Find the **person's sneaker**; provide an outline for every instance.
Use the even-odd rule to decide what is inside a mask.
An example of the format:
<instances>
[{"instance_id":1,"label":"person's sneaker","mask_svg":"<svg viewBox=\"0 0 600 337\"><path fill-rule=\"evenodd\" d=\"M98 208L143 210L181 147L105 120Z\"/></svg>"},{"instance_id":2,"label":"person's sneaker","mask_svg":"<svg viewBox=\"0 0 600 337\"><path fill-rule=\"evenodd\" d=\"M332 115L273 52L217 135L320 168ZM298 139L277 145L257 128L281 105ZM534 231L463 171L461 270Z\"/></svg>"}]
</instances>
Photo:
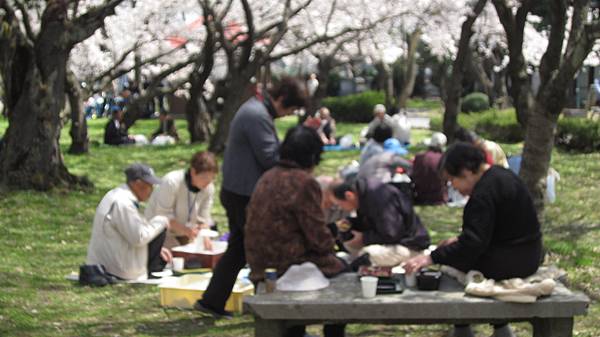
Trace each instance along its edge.
<instances>
[{"instance_id":1,"label":"person's sneaker","mask_svg":"<svg viewBox=\"0 0 600 337\"><path fill-rule=\"evenodd\" d=\"M221 310L215 309L204 303L200 300L197 300L193 307L194 309L203 313L208 314L212 316L217 319L223 318L226 319L230 319L233 317L233 313L225 310Z\"/></svg>"},{"instance_id":2,"label":"person's sneaker","mask_svg":"<svg viewBox=\"0 0 600 337\"><path fill-rule=\"evenodd\" d=\"M104 274L98 265L81 265L79 273L79 283L84 286L88 285L91 286L101 287L106 286L109 282L104 276Z\"/></svg>"}]
</instances>

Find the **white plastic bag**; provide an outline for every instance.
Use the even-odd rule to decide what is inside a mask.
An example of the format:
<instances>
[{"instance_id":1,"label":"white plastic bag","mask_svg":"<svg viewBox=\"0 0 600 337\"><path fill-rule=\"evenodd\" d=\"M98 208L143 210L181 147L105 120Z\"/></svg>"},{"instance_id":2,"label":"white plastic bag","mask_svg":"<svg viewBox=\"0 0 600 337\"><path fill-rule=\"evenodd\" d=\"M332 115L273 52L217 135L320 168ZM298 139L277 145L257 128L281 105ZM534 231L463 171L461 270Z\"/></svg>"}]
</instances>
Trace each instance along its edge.
<instances>
[{"instance_id":1,"label":"white plastic bag","mask_svg":"<svg viewBox=\"0 0 600 337\"><path fill-rule=\"evenodd\" d=\"M548 171L547 179L546 184L546 198L549 203L554 203L556 200L556 184L560 179L560 175L555 169L551 168Z\"/></svg>"}]
</instances>

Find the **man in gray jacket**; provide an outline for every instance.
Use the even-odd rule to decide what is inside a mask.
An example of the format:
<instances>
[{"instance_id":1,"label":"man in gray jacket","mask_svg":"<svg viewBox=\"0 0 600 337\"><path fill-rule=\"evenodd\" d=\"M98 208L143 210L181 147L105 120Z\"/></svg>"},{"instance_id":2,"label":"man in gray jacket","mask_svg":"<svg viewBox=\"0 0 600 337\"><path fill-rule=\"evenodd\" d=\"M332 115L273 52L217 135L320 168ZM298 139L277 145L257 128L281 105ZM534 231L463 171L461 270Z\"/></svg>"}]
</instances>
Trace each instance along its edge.
<instances>
[{"instance_id":1,"label":"man in gray jacket","mask_svg":"<svg viewBox=\"0 0 600 337\"><path fill-rule=\"evenodd\" d=\"M227 250L219 261L213 272L213 276L207 289L204 293L202 299L196 302L195 309L218 317L232 315L224 309L239 272L246 264L244 248L244 228L246 207L257 182L263 173L274 166L278 161L280 144L275 127L274 119L292 114L296 110L305 106L305 94L301 85L293 79L285 78L270 92L259 93L245 102L238 110L231 124L222 166L223 178L220 196L221 202L226 211L230 233Z\"/></svg>"}]
</instances>

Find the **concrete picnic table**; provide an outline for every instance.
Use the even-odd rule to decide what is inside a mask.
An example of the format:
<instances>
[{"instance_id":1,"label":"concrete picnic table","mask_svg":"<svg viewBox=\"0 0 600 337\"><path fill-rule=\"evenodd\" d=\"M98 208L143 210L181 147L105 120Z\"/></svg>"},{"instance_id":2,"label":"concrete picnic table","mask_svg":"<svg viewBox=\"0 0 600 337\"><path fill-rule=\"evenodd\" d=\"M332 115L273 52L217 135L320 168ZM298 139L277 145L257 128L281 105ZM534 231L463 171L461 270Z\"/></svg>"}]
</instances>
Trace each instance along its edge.
<instances>
[{"instance_id":1,"label":"concrete picnic table","mask_svg":"<svg viewBox=\"0 0 600 337\"><path fill-rule=\"evenodd\" d=\"M265 293L260 286L256 295L244 298L245 309L255 316L255 337L276 337L283 336L286 327L300 324L343 323L416 324L446 323L451 324L492 323L528 321L533 325L534 337L571 337L572 333L574 315L586 315L589 299L584 293L570 291L559 281L552 296L541 298L534 303L527 304L504 302L498 300L465 295L463 286L454 279L444 275L441 280L440 289L436 291L423 291L407 288L400 294L378 295L374 298L368 299L362 298L360 284L357 273L346 273L332 279L329 287L318 291Z\"/></svg>"}]
</instances>

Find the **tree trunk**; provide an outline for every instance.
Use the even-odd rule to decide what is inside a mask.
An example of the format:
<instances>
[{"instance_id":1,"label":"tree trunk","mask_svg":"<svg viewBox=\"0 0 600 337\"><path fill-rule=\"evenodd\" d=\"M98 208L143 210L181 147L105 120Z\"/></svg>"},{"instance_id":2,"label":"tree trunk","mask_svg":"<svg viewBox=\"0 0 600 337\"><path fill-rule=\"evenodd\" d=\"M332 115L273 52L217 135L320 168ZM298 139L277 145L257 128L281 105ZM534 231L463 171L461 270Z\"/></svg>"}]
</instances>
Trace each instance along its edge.
<instances>
[{"instance_id":1,"label":"tree trunk","mask_svg":"<svg viewBox=\"0 0 600 337\"><path fill-rule=\"evenodd\" d=\"M471 70L477 79L477 80L484 90L482 90L488 97L490 102L490 106L492 106L494 101L493 83L487 73L482 60L480 56L474 53L471 53L470 58L470 63L472 67Z\"/></svg>"},{"instance_id":2,"label":"tree trunk","mask_svg":"<svg viewBox=\"0 0 600 337\"><path fill-rule=\"evenodd\" d=\"M3 140L3 150L0 154L0 169L2 185L12 188L47 190L57 186L72 186L77 184L92 185L87 179L82 179L70 174L65 166L60 151L59 140L61 128L59 113L64 104L66 59L66 55L49 55L43 52L45 60L52 58L54 62L43 61L42 65L43 71L39 68L34 53L14 60L16 69L21 69L26 71L12 74L25 79L21 88L12 88L13 104L7 107L9 119L9 125Z\"/></svg>"},{"instance_id":3,"label":"tree trunk","mask_svg":"<svg viewBox=\"0 0 600 337\"><path fill-rule=\"evenodd\" d=\"M520 174L532 196L540 221L543 217L545 189L546 189L546 178L551 158L551 155L554 143L554 136L558 118L558 114L549 113L555 109L542 102L537 101L535 108L529 115L523 152L523 157Z\"/></svg>"},{"instance_id":4,"label":"tree trunk","mask_svg":"<svg viewBox=\"0 0 600 337\"><path fill-rule=\"evenodd\" d=\"M406 70L404 73L405 77L403 83L404 85L399 96L397 104L398 110L405 109L407 105L407 102L413 91L416 79L418 67L416 58L417 48L420 41L421 33L420 29L417 29L409 35L408 42L408 50L406 60L407 65Z\"/></svg>"},{"instance_id":5,"label":"tree trunk","mask_svg":"<svg viewBox=\"0 0 600 337\"><path fill-rule=\"evenodd\" d=\"M89 152L89 140L87 130L87 124L82 104L83 105L81 97L81 91L74 74L70 71L68 71L65 84L71 112L71 125L70 134L72 141L68 153L73 154L83 154Z\"/></svg>"},{"instance_id":6,"label":"tree trunk","mask_svg":"<svg viewBox=\"0 0 600 337\"><path fill-rule=\"evenodd\" d=\"M334 56L327 55L319 58L319 61L317 66L318 72L317 76L319 83L312 97L310 97L310 102L306 110L305 116L315 113L322 105L322 101L325 97L327 93L328 84L329 76L334 66Z\"/></svg>"},{"instance_id":7,"label":"tree trunk","mask_svg":"<svg viewBox=\"0 0 600 337\"><path fill-rule=\"evenodd\" d=\"M199 143L207 141L210 139L210 128L211 118L206 105L202 96L202 89L194 85L193 85L189 92L190 94L190 98L186 105L186 116L188 123L188 129L190 136L191 143Z\"/></svg>"},{"instance_id":8,"label":"tree trunk","mask_svg":"<svg viewBox=\"0 0 600 337\"><path fill-rule=\"evenodd\" d=\"M236 112L243 102L245 98L247 98L246 92L248 87L247 85L248 81L241 79L234 79L230 80L226 89L225 92L223 109L219 117L216 131L211 139L209 150L214 153L222 153L225 148L230 124L234 117Z\"/></svg>"},{"instance_id":9,"label":"tree trunk","mask_svg":"<svg viewBox=\"0 0 600 337\"><path fill-rule=\"evenodd\" d=\"M391 74L389 65L388 65L382 61L378 61L375 65L377 71L376 82L376 90L383 91L385 96L385 101L386 111L393 107L394 89L394 83L392 74Z\"/></svg>"},{"instance_id":10,"label":"tree trunk","mask_svg":"<svg viewBox=\"0 0 600 337\"><path fill-rule=\"evenodd\" d=\"M527 126L528 113L533 110L534 100L527 71L527 64L523 52L524 30L524 21L531 6L532 0L525 3L518 9L515 15L512 9L505 1L496 0L492 0L501 23L506 34L508 45L509 55L508 74L510 78L510 82L509 93L516 111L518 121L523 127Z\"/></svg>"},{"instance_id":11,"label":"tree trunk","mask_svg":"<svg viewBox=\"0 0 600 337\"><path fill-rule=\"evenodd\" d=\"M472 28L474 23L486 4L487 0L478 0L474 7L472 12L463 23L461 29L461 34L458 45L458 49L456 57L453 63L451 78L446 85L446 90L445 109L443 121L443 131L447 137L450 144L454 139L454 134L458 127L457 118L460 105L460 100L462 93L462 82L465 65L471 52L470 45L470 40L473 34Z\"/></svg>"}]
</instances>

